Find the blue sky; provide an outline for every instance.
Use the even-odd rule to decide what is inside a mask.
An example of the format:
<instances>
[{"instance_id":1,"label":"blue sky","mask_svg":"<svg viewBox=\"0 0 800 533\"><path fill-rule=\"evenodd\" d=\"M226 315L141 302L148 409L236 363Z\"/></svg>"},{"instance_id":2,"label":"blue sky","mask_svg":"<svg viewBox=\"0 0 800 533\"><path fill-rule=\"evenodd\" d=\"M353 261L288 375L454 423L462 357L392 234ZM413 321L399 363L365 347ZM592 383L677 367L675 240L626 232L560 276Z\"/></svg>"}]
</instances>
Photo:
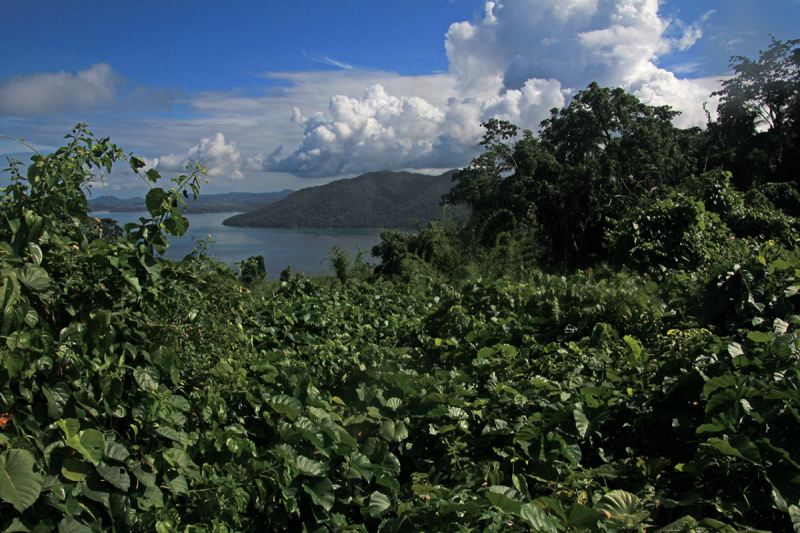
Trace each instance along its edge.
<instances>
[{"instance_id":1,"label":"blue sky","mask_svg":"<svg viewBox=\"0 0 800 533\"><path fill-rule=\"evenodd\" d=\"M571 95L595 80L603 85L621 86L653 104L669 104L682 111L678 126L703 125L702 102L715 106L709 95L728 72L730 55L754 57L770 44L768 33L781 40L800 38L800 1L570 0L269 1L88 1L80 3L4 0L0 42L0 133L23 138L41 150L54 149L75 122L88 122L92 131L141 156L166 176L178 172L189 162L205 163L211 176L205 192L293 190L369 171L406 169L432 173L467 164L477 153L481 121L496 116L534 130L551 108L567 104ZM140 195L147 189L142 180L120 169L105 178L109 192L123 197ZM17 143L0 139L0 155L28 159Z\"/></svg>"}]
</instances>

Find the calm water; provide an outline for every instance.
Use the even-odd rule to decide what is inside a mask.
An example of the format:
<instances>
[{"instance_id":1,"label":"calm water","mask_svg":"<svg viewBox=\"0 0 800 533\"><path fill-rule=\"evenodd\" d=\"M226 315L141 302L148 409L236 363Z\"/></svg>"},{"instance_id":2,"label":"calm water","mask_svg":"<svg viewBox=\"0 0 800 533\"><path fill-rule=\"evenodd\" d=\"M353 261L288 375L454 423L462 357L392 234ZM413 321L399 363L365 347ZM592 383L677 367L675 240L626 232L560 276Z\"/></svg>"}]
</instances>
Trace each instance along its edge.
<instances>
[{"instance_id":1,"label":"calm water","mask_svg":"<svg viewBox=\"0 0 800 533\"><path fill-rule=\"evenodd\" d=\"M210 246L208 252L217 259L229 264L242 261L251 256L263 255L269 279L277 279L283 269L289 265L294 273L319 274L329 271L329 263L319 264L328 257L327 249L339 244L351 250L354 257L359 248L367 251L364 256L365 261L375 262L369 251L379 240L380 230L368 229L294 229L225 227L221 222L235 213L186 214L190 222L188 232L181 238L170 238L171 245L166 257L176 260L182 259L195 248L196 240L210 238L217 243ZM93 216L111 218L123 225L129 222L137 222L145 213L124 213L92 212Z\"/></svg>"}]
</instances>

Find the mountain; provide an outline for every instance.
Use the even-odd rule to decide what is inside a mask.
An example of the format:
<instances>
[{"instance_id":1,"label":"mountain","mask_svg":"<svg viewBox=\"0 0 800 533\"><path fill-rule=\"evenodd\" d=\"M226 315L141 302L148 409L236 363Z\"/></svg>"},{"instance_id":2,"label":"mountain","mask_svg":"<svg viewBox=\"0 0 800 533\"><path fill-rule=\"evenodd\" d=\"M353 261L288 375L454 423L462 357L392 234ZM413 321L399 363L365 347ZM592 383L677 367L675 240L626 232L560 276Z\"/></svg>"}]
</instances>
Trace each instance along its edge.
<instances>
[{"instance_id":1,"label":"mountain","mask_svg":"<svg viewBox=\"0 0 800 533\"><path fill-rule=\"evenodd\" d=\"M438 176L433 176L415 173L385 171L369 173L354 178L338 180L325 185L302 189L279 201L254 211L234 216L225 220L224 225L242 227L307 228L409 228L441 216L442 208L439 204L442 195L449 191L452 185L453 170Z\"/></svg>"},{"instance_id":2,"label":"mountain","mask_svg":"<svg viewBox=\"0 0 800 533\"><path fill-rule=\"evenodd\" d=\"M231 212L243 212L255 210L285 198L295 191L287 189L279 192L259 193L250 193L236 192L220 194L210 194L202 195L196 200L187 200L187 214ZM95 211L126 212L146 212L145 200L141 198L121 199L111 196L101 196L88 201L90 210Z\"/></svg>"}]
</instances>

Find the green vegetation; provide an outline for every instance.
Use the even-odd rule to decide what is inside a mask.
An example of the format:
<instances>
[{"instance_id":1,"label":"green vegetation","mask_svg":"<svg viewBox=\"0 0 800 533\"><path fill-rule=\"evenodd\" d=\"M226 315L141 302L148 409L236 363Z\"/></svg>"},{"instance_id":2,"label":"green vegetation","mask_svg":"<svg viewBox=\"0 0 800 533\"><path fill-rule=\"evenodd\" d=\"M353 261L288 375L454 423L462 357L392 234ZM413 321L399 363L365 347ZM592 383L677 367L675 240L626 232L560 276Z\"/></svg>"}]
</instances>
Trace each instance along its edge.
<instances>
[{"instance_id":1,"label":"green vegetation","mask_svg":"<svg viewBox=\"0 0 800 533\"><path fill-rule=\"evenodd\" d=\"M338 180L326 185L301 189L285 199L256 210L231 217L224 221L224 225L242 227L309 228L415 228L441 216L442 212L438 199L452 187L452 171L438 176L401 172L382 171L365 174L351 179Z\"/></svg>"},{"instance_id":2,"label":"green vegetation","mask_svg":"<svg viewBox=\"0 0 800 533\"><path fill-rule=\"evenodd\" d=\"M731 533L800 531L800 257L797 250L796 188L794 182L770 182L724 170L735 162L716 148L715 129L681 131L671 127L669 108L649 108L623 92L591 86L567 109L553 112L537 138L504 122L487 122L486 153L460 174L446 202L470 205L470 219L438 221L417 235L387 232L374 252L382 261L374 271L342 249L331 250L332 276L311 280L284 271L279 282L265 282L262 257L244 261L241 276L206 256L204 243L180 263L162 257L171 237L181 237L189 224L179 209L190 189L195 196L200 170L174 179L169 191L156 186L161 176L149 169L148 216L117 231L88 215L85 185L120 160L140 172L145 163L78 126L58 152L11 164L11 184L2 191L0 220L3 314L0 377L0 527L2 531L69 532L129 531L186 532L220 531L655 532ZM796 80L786 115L797 117L797 51L784 56Z\"/></svg>"}]
</instances>

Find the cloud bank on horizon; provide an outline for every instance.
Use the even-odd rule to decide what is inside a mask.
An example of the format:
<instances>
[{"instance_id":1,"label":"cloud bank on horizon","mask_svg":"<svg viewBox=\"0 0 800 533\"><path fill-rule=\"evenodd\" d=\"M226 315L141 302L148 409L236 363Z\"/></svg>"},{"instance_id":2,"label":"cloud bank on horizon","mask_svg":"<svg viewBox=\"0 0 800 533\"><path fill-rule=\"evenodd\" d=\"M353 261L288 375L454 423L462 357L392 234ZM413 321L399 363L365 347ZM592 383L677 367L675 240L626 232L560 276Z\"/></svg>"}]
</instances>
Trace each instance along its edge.
<instances>
[{"instance_id":1,"label":"cloud bank on horizon","mask_svg":"<svg viewBox=\"0 0 800 533\"><path fill-rule=\"evenodd\" d=\"M466 165L479 151L482 121L495 117L535 130L552 108L566 105L571 96L595 80L603 86L620 86L652 105L670 105L683 113L675 121L680 128L705 124L704 101L712 111L717 104L710 96L720 78L686 79L659 65L660 60L689 50L702 37L708 12L689 24L660 12L660 0L502 0L485 2L485 9L473 21L452 23L444 39L449 71L421 76L401 76L391 72L362 69L322 56L328 65L340 64L342 71L266 73L262 77L287 81L276 93L253 94L236 91L199 92L186 96L170 91L131 85L109 65L101 62L74 74L66 72L24 74L0 80L0 117L64 117L79 111L114 111L126 115L130 132L147 131L148 143L143 145L148 163L162 172L182 171L188 163L204 164L217 186L257 180L257 176L290 175L301 178L333 178L386 169L443 170ZM157 114L152 111L173 107L182 102L187 111L179 117ZM129 111L152 114L139 118Z\"/></svg>"},{"instance_id":2,"label":"cloud bank on horizon","mask_svg":"<svg viewBox=\"0 0 800 533\"><path fill-rule=\"evenodd\" d=\"M700 21L690 26L659 16L659 0L541 0L534 2L488 1L480 21L452 23L445 39L450 68L443 86L453 93L442 107L419 98L389 94L380 84L367 88L361 97L332 96L327 113L319 112L307 117L295 107L293 120L305 130L299 147L284 158L282 147L267 155L249 159L248 167L306 177L325 177L360 173L379 168L441 168L462 165L481 137L480 123L494 116L533 130L552 108L565 106L570 96L595 80L603 86L620 86L652 105L670 105L684 113L675 122L682 127L704 124L706 118L702 108L714 86L706 80L681 79L654 63L660 56L688 49L702 36Z\"/></svg>"}]
</instances>

